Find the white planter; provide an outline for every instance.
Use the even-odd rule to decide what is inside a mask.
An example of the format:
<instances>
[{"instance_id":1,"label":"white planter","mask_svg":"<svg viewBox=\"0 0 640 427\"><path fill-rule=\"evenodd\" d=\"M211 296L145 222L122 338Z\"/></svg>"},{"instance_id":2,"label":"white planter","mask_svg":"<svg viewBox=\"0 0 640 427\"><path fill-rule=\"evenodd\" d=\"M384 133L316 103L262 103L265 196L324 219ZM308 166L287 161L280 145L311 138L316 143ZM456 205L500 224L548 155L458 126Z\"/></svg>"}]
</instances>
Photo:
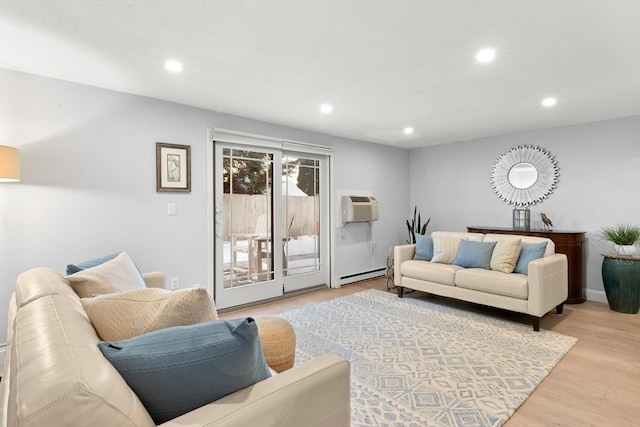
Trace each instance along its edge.
<instances>
[{"instance_id":1,"label":"white planter","mask_svg":"<svg viewBox=\"0 0 640 427\"><path fill-rule=\"evenodd\" d=\"M623 256L631 256L635 254L636 249L635 245L615 245L615 248L618 255Z\"/></svg>"}]
</instances>

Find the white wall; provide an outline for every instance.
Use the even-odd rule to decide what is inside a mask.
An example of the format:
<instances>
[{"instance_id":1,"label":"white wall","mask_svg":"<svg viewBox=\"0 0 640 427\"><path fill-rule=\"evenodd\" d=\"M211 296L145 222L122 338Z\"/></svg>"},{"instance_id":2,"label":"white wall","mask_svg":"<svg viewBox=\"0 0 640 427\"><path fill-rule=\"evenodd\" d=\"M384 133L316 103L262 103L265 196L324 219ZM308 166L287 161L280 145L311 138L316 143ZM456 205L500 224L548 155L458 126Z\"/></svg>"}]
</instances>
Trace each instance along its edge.
<instances>
[{"instance_id":1,"label":"white wall","mask_svg":"<svg viewBox=\"0 0 640 427\"><path fill-rule=\"evenodd\" d=\"M386 146L362 142L340 147L340 155L336 155L335 192L335 207L340 208L340 196L350 194L375 196L379 205L379 220L372 223L374 240L370 241L370 229L368 223L350 223L345 226L342 234L341 215L338 215L335 233L336 244L336 268L338 277L355 273L365 272L386 267L386 259L393 246L403 242L406 237L404 222L408 214L409 198L409 150L403 150L406 161L405 165L386 156ZM376 246L372 256L366 257L358 255L372 250Z\"/></svg>"},{"instance_id":2,"label":"white wall","mask_svg":"<svg viewBox=\"0 0 640 427\"><path fill-rule=\"evenodd\" d=\"M469 225L511 227L512 206L502 201L494 194L490 181L492 166L499 156L513 147L526 144L540 146L555 156L559 167L559 183L549 198L531 208L532 228L543 228L538 213L543 212L552 219L555 230L586 231L587 298L605 301L601 273L602 253L612 249L598 240L597 231L601 227L623 223L640 225L640 116L526 133L447 144L411 150L411 203L418 205L424 215L432 218L430 230L465 230Z\"/></svg>"},{"instance_id":3,"label":"white wall","mask_svg":"<svg viewBox=\"0 0 640 427\"><path fill-rule=\"evenodd\" d=\"M335 189L373 190L380 203L380 220L374 226L373 242L379 247L373 255L369 254L366 236L356 226L348 239L336 239L337 268L334 275L338 277L384 267L388 248L402 241L399 227L404 221L409 203L408 182L409 151L329 136L157 100L0 69L0 144L14 146L21 150L22 182L13 184L0 184L0 344L6 340L6 313L15 278L23 271L38 266L47 266L63 273L67 263L80 261L119 250L127 250L142 271L163 270L169 277L179 276L183 286L207 283L206 128L217 127L335 147ZM192 145L192 193L156 193L155 188L155 145L157 141ZM167 216L167 202L177 203L177 216Z\"/></svg>"}]
</instances>

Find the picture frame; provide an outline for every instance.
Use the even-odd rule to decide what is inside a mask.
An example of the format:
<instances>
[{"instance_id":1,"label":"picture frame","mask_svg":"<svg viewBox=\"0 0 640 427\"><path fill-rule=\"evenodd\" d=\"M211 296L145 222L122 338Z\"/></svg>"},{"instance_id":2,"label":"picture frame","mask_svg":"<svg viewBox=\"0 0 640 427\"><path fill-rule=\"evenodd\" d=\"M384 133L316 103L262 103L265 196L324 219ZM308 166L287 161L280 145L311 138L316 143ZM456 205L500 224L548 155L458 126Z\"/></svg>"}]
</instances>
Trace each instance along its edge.
<instances>
[{"instance_id":1,"label":"picture frame","mask_svg":"<svg viewBox=\"0 0 640 427\"><path fill-rule=\"evenodd\" d=\"M191 192L191 147L188 145L172 144L170 143L156 142L156 188L157 192Z\"/></svg>"}]
</instances>

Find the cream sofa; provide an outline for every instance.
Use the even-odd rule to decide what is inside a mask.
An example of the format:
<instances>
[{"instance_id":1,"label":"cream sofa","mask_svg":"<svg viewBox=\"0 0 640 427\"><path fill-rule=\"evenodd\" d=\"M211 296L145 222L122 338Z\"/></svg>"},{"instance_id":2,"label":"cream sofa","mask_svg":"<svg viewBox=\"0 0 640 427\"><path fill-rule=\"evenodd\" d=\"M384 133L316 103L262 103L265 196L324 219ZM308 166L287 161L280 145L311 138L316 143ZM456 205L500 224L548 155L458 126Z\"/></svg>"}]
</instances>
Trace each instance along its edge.
<instances>
[{"instance_id":1,"label":"cream sofa","mask_svg":"<svg viewBox=\"0 0 640 427\"><path fill-rule=\"evenodd\" d=\"M539 331L540 318L555 307L558 314L562 314L563 304L568 294L568 267L566 254L555 254L555 245L551 240L544 238L514 235L470 233L458 232L434 232L431 237L446 236L480 242L493 242L518 239L525 243L534 243L547 242L546 250L543 257L530 262L528 266L528 275L517 273L509 273L479 268L466 268L450 264L437 263L421 260L414 260L415 244L402 245L394 247L394 282L397 287L399 297L403 297L403 290L406 288L531 315L534 331Z\"/></svg>"},{"instance_id":2,"label":"cream sofa","mask_svg":"<svg viewBox=\"0 0 640 427\"><path fill-rule=\"evenodd\" d=\"M49 268L36 268L23 273L18 277L9 308L7 350L0 390L1 426L44 426L51 427L94 426L151 426L155 425L138 398L98 348L99 339L86 314L78 297L62 276ZM329 354L283 372L162 424L163 427L178 426L348 426L350 422L350 370L348 362L340 356ZM164 287L164 276L160 274L146 274L147 285Z\"/></svg>"}]
</instances>

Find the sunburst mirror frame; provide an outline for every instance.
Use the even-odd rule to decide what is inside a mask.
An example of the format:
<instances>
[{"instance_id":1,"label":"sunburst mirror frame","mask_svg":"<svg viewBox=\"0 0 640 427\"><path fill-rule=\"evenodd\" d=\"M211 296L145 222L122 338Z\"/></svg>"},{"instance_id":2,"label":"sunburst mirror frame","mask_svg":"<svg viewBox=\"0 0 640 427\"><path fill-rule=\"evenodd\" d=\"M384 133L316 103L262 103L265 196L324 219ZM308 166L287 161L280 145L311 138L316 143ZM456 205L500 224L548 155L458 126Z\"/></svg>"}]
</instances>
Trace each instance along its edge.
<instances>
[{"instance_id":1,"label":"sunburst mirror frame","mask_svg":"<svg viewBox=\"0 0 640 427\"><path fill-rule=\"evenodd\" d=\"M551 194L558 182L559 172L557 162L551 154L542 148L530 145L516 146L500 156L493 165L491 176L491 182L495 193L503 200L510 204L518 206L530 206L540 202ZM518 188L509 181L509 176L511 169L520 164L529 164L536 168L537 178L534 183L527 188Z\"/></svg>"}]
</instances>

